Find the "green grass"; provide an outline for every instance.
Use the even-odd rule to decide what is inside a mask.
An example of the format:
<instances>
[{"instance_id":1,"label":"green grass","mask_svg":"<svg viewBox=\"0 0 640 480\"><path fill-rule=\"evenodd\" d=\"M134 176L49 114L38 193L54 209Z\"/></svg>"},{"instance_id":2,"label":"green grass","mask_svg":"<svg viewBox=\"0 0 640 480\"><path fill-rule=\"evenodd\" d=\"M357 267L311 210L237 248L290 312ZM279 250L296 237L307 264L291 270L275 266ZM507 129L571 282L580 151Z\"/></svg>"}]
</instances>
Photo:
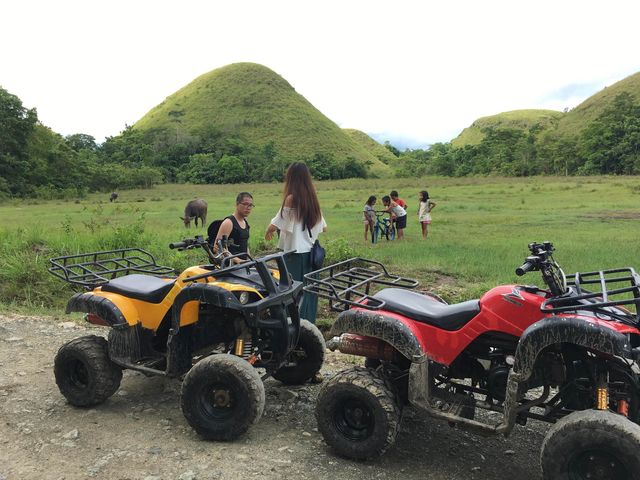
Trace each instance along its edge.
<instances>
[{"instance_id":1,"label":"green grass","mask_svg":"<svg viewBox=\"0 0 640 480\"><path fill-rule=\"evenodd\" d=\"M640 200L640 179L635 177L541 178L432 178L393 180L347 180L316 183L329 231L321 239L328 249L329 258L335 260L355 255L381 260L394 272L417 278L423 287L436 291L451 302L476 297L497 284L519 281L514 271L527 254L527 244L532 241L552 240L557 248L556 258L568 272L623 266L638 267L640 255L640 225L637 207ZM185 229L179 218L187 201L200 196L209 202L208 222L233 211L235 194L243 189L252 192L257 206L249 218L252 227L251 247L254 252L276 248L262 240L266 227L281 203L281 184L254 184L249 185L166 185L149 190L121 191L118 203L110 204L106 195L92 195L81 201L16 201L0 204L0 306L1 310L61 313L72 290L47 273L48 259L53 256L95 250L135 246L149 250L164 264L180 268L205 261L201 251L178 252L167 249L168 243L197 233L204 234L204 229ZM367 196L387 194L395 188L409 204L409 219L405 242L382 242L374 246L363 241L362 208ZM428 188L436 205L428 241L422 242L416 218L418 191ZM533 272L520 281L540 284L540 277Z\"/></svg>"},{"instance_id":2,"label":"green grass","mask_svg":"<svg viewBox=\"0 0 640 480\"><path fill-rule=\"evenodd\" d=\"M178 139L187 137L192 132L205 132L213 129L230 137L239 137L260 148L272 141L282 158L295 159L311 158L316 153L331 154L339 161L351 157L364 162L371 162L372 168L376 173L389 173L390 169L360 144L354 141L335 124L318 110L293 88L285 79L266 67L251 63L237 63L220 68L204 74L168 97L134 124L133 128L142 131L157 129L166 130L175 134Z\"/></svg>"}]
</instances>

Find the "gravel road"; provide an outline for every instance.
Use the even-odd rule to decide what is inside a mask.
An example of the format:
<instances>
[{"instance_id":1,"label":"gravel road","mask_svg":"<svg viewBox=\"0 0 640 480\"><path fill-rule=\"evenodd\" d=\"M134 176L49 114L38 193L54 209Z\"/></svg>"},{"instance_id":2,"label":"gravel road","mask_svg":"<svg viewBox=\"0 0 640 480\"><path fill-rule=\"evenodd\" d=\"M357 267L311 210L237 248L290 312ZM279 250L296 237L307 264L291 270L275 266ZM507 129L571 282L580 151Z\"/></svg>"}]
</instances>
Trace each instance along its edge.
<instances>
[{"instance_id":1,"label":"gravel road","mask_svg":"<svg viewBox=\"0 0 640 480\"><path fill-rule=\"evenodd\" d=\"M156 377L150 378L136 372L125 371L120 390L102 405L87 410L69 406L57 389L53 375L53 359L60 345L75 337L103 332L98 328L89 328L70 322L68 318L39 318L10 315L0 317L0 480L61 479L200 480L258 478L328 479L491 480L510 478L540 479L539 450L547 425L532 422L525 427L518 427L510 437L482 437L453 428L406 408L396 444L384 457L370 462L354 462L336 456L326 445L316 428L313 412L319 385L285 386L270 378L265 382L267 399L264 416L244 437L232 443L207 442L200 439L185 421L179 405L180 381ZM349 357L328 352L323 374L330 376L349 366Z\"/></svg>"}]
</instances>

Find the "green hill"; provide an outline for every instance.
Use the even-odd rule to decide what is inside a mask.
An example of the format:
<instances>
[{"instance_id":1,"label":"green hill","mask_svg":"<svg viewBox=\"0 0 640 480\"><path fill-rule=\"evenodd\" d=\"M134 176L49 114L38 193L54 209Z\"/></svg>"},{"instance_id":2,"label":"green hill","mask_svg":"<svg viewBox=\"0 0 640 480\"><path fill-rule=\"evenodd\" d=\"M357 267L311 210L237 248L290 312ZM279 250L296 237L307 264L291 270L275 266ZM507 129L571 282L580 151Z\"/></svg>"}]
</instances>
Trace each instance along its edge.
<instances>
[{"instance_id":1,"label":"green hill","mask_svg":"<svg viewBox=\"0 0 640 480\"><path fill-rule=\"evenodd\" d=\"M343 132L347 134L352 140L361 146L371 154L386 165L388 165L397 160L397 157L390 152L387 148L362 131L355 129L343 129Z\"/></svg>"},{"instance_id":2,"label":"green hill","mask_svg":"<svg viewBox=\"0 0 640 480\"><path fill-rule=\"evenodd\" d=\"M208 131L228 137L241 139L259 148L272 143L279 157L289 160L307 160L317 154L328 155L341 162L351 157L369 166L371 173L385 172L388 167L361 145L353 140L302 96L282 77L266 67L251 63L236 63L214 70L199 77L189 84L168 97L150 111L134 125L133 129L141 132L162 131L176 138L198 135Z\"/></svg>"},{"instance_id":3,"label":"green hill","mask_svg":"<svg viewBox=\"0 0 640 480\"><path fill-rule=\"evenodd\" d=\"M466 128L451 142L454 147L458 148L468 145L476 145L480 143L484 137L482 130L486 128L507 128L527 130L534 126L539 125L544 129L555 126L564 114L558 111L537 109L532 109L528 110L516 110L480 118L473 122L472 125Z\"/></svg>"},{"instance_id":4,"label":"green hill","mask_svg":"<svg viewBox=\"0 0 640 480\"><path fill-rule=\"evenodd\" d=\"M478 175L495 174L525 176L540 174L584 175L601 174L640 174L640 164L637 153L640 149L640 142L637 133L640 128L640 73L636 73L596 93L569 112L565 113L547 110L519 110L481 118L477 120L442 150L436 151L432 156L431 171L447 175Z\"/></svg>"},{"instance_id":5,"label":"green hill","mask_svg":"<svg viewBox=\"0 0 640 480\"><path fill-rule=\"evenodd\" d=\"M564 115L558 123L557 132L558 136L574 136L578 135L603 112L606 108L610 106L617 95L625 92L630 94L635 98L636 102L640 102L640 71L606 88L588 98L576 107Z\"/></svg>"},{"instance_id":6,"label":"green hill","mask_svg":"<svg viewBox=\"0 0 640 480\"><path fill-rule=\"evenodd\" d=\"M611 105L616 96L624 92L631 94L640 103L640 71L604 89L588 98L572 110L566 113L549 110L517 110L480 118L474 121L472 125L464 129L451 143L455 147L462 147L466 145L478 145L484 137L482 130L486 128L501 128L528 129L537 124L543 127L544 131L558 137L576 137Z\"/></svg>"}]
</instances>

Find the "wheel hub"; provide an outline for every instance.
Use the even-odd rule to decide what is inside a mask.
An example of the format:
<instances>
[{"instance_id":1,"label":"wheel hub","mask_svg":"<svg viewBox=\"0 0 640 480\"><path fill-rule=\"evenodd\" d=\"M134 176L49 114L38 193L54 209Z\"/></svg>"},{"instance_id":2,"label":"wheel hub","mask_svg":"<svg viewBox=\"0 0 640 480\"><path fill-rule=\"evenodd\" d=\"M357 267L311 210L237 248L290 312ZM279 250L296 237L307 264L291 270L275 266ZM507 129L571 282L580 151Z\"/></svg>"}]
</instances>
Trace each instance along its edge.
<instances>
[{"instance_id":1,"label":"wheel hub","mask_svg":"<svg viewBox=\"0 0 640 480\"><path fill-rule=\"evenodd\" d=\"M83 362L77 360L71 365L69 378L72 384L77 388L84 388L88 385L88 381L89 375L86 367Z\"/></svg>"},{"instance_id":2,"label":"wheel hub","mask_svg":"<svg viewBox=\"0 0 640 480\"><path fill-rule=\"evenodd\" d=\"M629 472L624 463L615 455L606 451L587 451L578 455L571 464L569 470L571 475L571 479L576 480L632 480Z\"/></svg>"},{"instance_id":3,"label":"wheel hub","mask_svg":"<svg viewBox=\"0 0 640 480\"><path fill-rule=\"evenodd\" d=\"M340 408L336 409L334 420L335 427L347 437L354 441L363 440L369 437L373 431L374 423L374 418L371 409L362 401L355 399L348 399L343 402Z\"/></svg>"},{"instance_id":4,"label":"wheel hub","mask_svg":"<svg viewBox=\"0 0 640 480\"><path fill-rule=\"evenodd\" d=\"M213 392L213 403L215 407L220 408L227 408L231 406L231 395L229 391L225 389L215 389Z\"/></svg>"},{"instance_id":5,"label":"wheel hub","mask_svg":"<svg viewBox=\"0 0 640 480\"><path fill-rule=\"evenodd\" d=\"M287 366L291 366L295 367L296 366L307 358L307 352L303 349L295 349L290 351L287 357Z\"/></svg>"},{"instance_id":6,"label":"wheel hub","mask_svg":"<svg viewBox=\"0 0 640 480\"><path fill-rule=\"evenodd\" d=\"M360 408L355 408L351 409L346 409L345 414L347 422L348 423L355 428L361 428L365 426L363 420L365 416L365 412Z\"/></svg>"}]
</instances>

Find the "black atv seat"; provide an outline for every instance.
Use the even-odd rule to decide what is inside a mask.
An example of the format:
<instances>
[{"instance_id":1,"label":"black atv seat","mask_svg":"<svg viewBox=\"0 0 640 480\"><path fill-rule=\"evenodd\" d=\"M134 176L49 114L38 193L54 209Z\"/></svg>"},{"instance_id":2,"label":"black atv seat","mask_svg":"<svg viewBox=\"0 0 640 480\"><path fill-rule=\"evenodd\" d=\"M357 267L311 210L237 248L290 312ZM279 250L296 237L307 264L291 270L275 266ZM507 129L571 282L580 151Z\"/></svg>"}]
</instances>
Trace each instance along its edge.
<instances>
[{"instance_id":1,"label":"black atv seat","mask_svg":"<svg viewBox=\"0 0 640 480\"><path fill-rule=\"evenodd\" d=\"M133 298L151 303L160 303L171 289L176 281L168 281L154 276L139 274L130 274L111 280L102 286L102 290L106 292L116 293L129 298Z\"/></svg>"},{"instance_id":2,"label":"black atv seat","mask_svg":"<svg viewBox=\"0 0 640 480\"><path fill-rule=\"evenodd\" d=\"M479 300L473 300L451 305L442 304L424 295L408 290L397 288L386 288L375 294L373 298L386 302L383 310L397 313L417 321L435 326L443 330L452 331L460 329L470 320L480 312Z\"/></svg>"}]
</instances>

